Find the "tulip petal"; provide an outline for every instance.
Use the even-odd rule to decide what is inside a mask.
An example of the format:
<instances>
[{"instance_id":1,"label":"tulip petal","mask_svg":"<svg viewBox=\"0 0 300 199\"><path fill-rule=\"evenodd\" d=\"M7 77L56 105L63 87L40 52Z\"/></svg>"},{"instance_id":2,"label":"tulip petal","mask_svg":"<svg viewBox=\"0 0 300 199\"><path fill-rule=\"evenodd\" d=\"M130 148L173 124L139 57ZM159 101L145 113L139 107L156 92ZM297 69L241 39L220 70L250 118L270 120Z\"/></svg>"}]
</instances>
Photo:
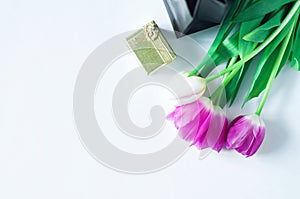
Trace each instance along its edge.
<instances>
[{"instance_id":1,"label":"tulip petal","mask_svg":"<svg viewBox=\"0 0 300 199\"><path fill-rule=\"evenodd\" d=\"M192 121L190 122L181 128L179 130L179 136L185 140L188 141L192 141L194 139L197 134L198 125L200 124L196 123L194 122L196 121ZM198 120L199 115L194 119Z\"/></svg>"},{"instance_id":2,"label":"tulip petal","mask_svg":"<svg viewBox=\"0 0 300 199\"><path fill-rule=\"evenodd\" d=\"M242 145L244 141L247 136L248 128L245 127L241 125L239 125L231 127L228 133L227 137L226 148L229 149L236 148Z\"/></svg>"},{"instance_id":3,"label":"tulip petal","mask_svg":"<svg viewBox=\"0 0 300 199\"><path fill-rule=\"evenodd\" d=\"M189 72L184 72L179 75L177 75L169 81L168 86L173 90L175 91L177 103L181 104L182 105L190 103L195 100L199 99L200 96L202 96L206 89L206 81L204 78L197 76L189 76Z\"/></svg>"},{"instance_id":4,"label":"tulip petal","mask_svg":"<svg viewBox=\"0 0 300 199\"><path fill-rule=\"evenodd\" d=\"M204 149L210 147L215 150L219 152L223 147L226 136L228 124L228 121L224 112L221 108L217 106L213 106L212 102L209 98L205 97L200 97L199 99L191 103L182 105L176 107L174 111L167 116L167 119L173 120L176 128L178 129L180 137L187 141L191 141L193 145L200 149Z\"/></svg>"},{"instance_id":5,"label":"tulip petal","mask_svg":"<svg viewBox=\"0 0 300 199\"><path fill-rule=\"evenodd\" d=\"M209 127L207 131L203 137L202 135L202 139L199 139L197 145L198 148L202 149L210 147L219 152L222 148L226 137L226 133L227 129L228 121L226 117L224 112L222 111L220 107L215 107L216 110L217 108L217 112L213 114Z\"/></svg>"},{"instance_id":6,"label":"tulip petal","mask_svg":"<svg viewBox=\"0 0 300 199\"><path fill-rule=\"evenodd\" d=\"M244 139L241 143L240 146L236 147L236 150L240 153L244 155L247 155L247 153L250 149L251 151L251 147L255 141L254 137L250 135Z\"/></svg>"},{"instance_id":7,"label":"tulip petal","mask_svg":"<svg viewBox=\"0 0 300 199\"><path fill-rule=\"evenodd\" d=\"M199 113L203 108L205 108L203 104L198 100L197 100L192 103L181 106L180 107L177 112L175 118L176 116L176 120L174 120L176 126L180 128L184 126L190 122L190 121L195 120L195 119ZM196 111L197 110L199 111Z\"/></svg>"},{"instance_id":8,"label":"tulip petal","mask_svg":"<svg viewBox=\"0 0 300 199\"><path fill-rule=\"evenodd\" d=\"M263 122L259 116L255 114L250 114L252 115L240 116L236 118L236 119L231 122L226 142L226 148L230 149L234 149L247 157L251 156L256 153L262 142L264 138L265 132L265 126Z\"/></svg>"},{"instance_id":9,"label":"tulip petal","mask_svg":"<svg viewBox=\"0 0 300 199\"><path fill-rule=\"evenodd\" d=\"M223 147L224 143L225 143L227 130L228 126L228 121L226 117L224 117L222 122L221 124L223 127L221 131L218 139L214 146L212 148L217 151L220 152Z\"/></svg>"},{"instance_id":10,"label":"tulip petal","mask_svg":"<svg viewBox=\"0 0 300 199\"><path fill-rule=\"evenodd\" d=\"M208 129L211 122L212 115L210 111L211 110L204 110L200 116L199 121L198 125L199 124L197 131L197 134L193 143L192 144L192 145L196 145L196 147L200 149L207 148L206 146L203 146L199 143L203 143L204 138L205 140L205 135Z\"/></svg>"},{"instance_id":11,"label":"tulip petal","mask_svg":"<svg viewBox=\"0 0 300 199\"><path fill-rule=\"evenodd\" d=\"M166 118L168 120L174 120L175 118L176 111L177 107L176 107L174 111L167 115Z\"/></svg>"},{"instance_id":12,"label":"tulip petal","mask_svg":"<svg viewBox=\"0 0 300 199\"><path fill-rule=\"evenodd\" d=\"M247 156L247 157L251 156L256 153L259 148L261 145L263 141L265 134L265 128L261 127L258 128L260 129L256 132L258 132L256 138L255 142L252 145L250 149L249 151L248 149Z\"/></svg>"}]
</instances>

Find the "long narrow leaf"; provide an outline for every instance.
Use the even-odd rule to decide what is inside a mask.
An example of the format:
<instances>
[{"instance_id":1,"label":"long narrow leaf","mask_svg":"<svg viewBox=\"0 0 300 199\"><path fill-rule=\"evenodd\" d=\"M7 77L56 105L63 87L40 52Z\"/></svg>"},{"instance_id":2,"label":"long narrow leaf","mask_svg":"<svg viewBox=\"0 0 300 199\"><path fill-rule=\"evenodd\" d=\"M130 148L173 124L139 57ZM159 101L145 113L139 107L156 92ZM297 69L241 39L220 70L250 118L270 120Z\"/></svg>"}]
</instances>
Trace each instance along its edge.
<instances>
[{"instance_id":1,"label":"long narrow leaf","mask_svg":"<svg viewBox=\"0 0 300 199\"><path fill-rule=\"evenodd\" d=\"M219 30L207 54L198 66L194 71L189 74L193 75L197 74L200 69L202 69L200 74L201 76L205 76L214 68L215 64L212 57L215 53L215 52L222 42L226 39L233 29L235 26L237 24L232 22L232 18L236 15L239 9L242 4L243 0L235 0L231 6L231 7L228 12L225 16L223 22L222 22Z\"/></svg>"},{"instance_id":2,"label":"long narrow leaf","mask_svg":"<svg viewBox=\"0 0 300 199\"><path fill-rule=\"evenodd\" d=\"M293 30L291 38L290 37L289 42L287 46L282 59L278 70L276 76L280 73L281 69L285 66L289 58L292 53L293 46L294 40L294 36L296 28L294 27L293 26Z\"/></svg>"},{"instance_id":3,"label":"long narrow leaf","mask_svg":"<svg viewBox=\"0 0 300 199\"><path fill-rule=\"evenodd\" d=\"M238 43L239 53L240 57L243 59L243 57L253 50L257 44L256 43L243 40L243 36L259 26L262 21L264 17L260 17L260 18L242 23L240 28L239 31L239 39ZM231 106L235 100L236 97L241 83L245 74L248 69L251 62L252 61L247 61L235 75L225 88L226 92L226 97L227 101L229 104L229 106Z\"/></svg>"},{"instance_id":4,"label":"long narrow leaf","mask_svg":"<svg viewBox=\"0 0 300 199\"><path fill-rule=\"evenodd\" d=\"M251 61L247 61L249 62L246 62L232 79L226 86L225 88L226 94L226 99L229 104L230 107L234 102L238 93L239 89L245 75L248 70L249 67L251 63Z\"/></svg>"},{"instance_id":5,"label":"long narrow leaf","mask_svg":"<svg viewBox=\"0 0 300 199\"><path fill-rule=\"evenodd\" d=\"M272 53L271 55L267 57L263 56L262 57L260 62L255 73L254 78L252 84L243 104L243 105L250 100L255 97L258 97L259 95L265 88L269 79L269 78L274 66L276 58L278 55L280 48L276 48Z\"/></svg>"},{"instance_id":6,"label":"long narrow leaf","mask_svg":"<svg viewBox=\"0 0 300 199\"><path fill-rule=\"evenodd\" d=\"M264 17L259 17L259 18L252 20L244 22L241 23L241 26L239 32L239 44L238 42L239 47L239 51L241 58L242 58L251 51L256 44L256 43L248 41L243 40L243 37L248 33L252 31L258 27L261 23Z\"/></svg>"},{"instance_id":7,"label":"long narrow leaf","mask_svg":"<svg viewBox=\"0 0 300 199\"><path fill-rule=\"evenodd\" d=\"M238 31L236 31L236 32L224 41L222 43L216 50L209 59L208 57L207 60L206 64L202 67L201 72L201 76L207 76L215 66L220 64L224 62L228 59L237 55L238 55L238 37L239 39Z\"/></svg>"},{"instance_id":8,"label":"long narrow leaf","mask_svg":"<svg viewBox=\"0 0 300 199\"><path fill-rule=\"evenodd\" d=\"M235 0L232 5L225 17L221 25L216 37L213 42L209 50L209 53L213 53L218 47L226 38L230 33L234 27L235 25L236 24L231 22L234 16L237 12L240 6L241 6L241 2L243 2L243 0Z\"/></svg>"},{"instance_id":9,"label":"long narrow leaf","mask_svg":"<svg viewBox=\"0 0 300 199\"><path fill-rule=\"evenodd\" d=\"M247 41L256 42L262 42L275 30L273 29L280 25L282 21L286 14L287 9L288 11L289 6L284 6L284 7L265 23L252 31L244 36L243 39Z\"/></svg>"},{"instance_id":10,"label":"long narrow leaf","mask_svg":"<svg viewBox=\"0 0 300 199\"><path fill-rule=\"evenodd\" d=\"M250 6L245 10L237 15L233 21L235 22L239 22L251 20L265 15L275 10L288 3L296 1L297 0L258 0Z\"/></svg>"},{"instance_id":11,"label":"long narrow leaf","mask_svg":"<svg viewBox=\"0 0 300 199\"><path fill-rule=\"evenodd\" d=\"M286 37L289 31L293 27L295 20L297 20L298 16L294 16L290 21L280 33L265 49L263 53L254 76L254 77L246 98L245 99L244 104L253 98L258 96L265 88L272 70L280 48L282 40Z\"/></svg>"},{"instance_id":12,"label":"long narrow leaf","mask_svg":"<svg viewBox=\"0 0 300 199\"><path fill-rule=\"evenodd\" d=\"M300 71L300 64L299 66L300 62L300 27L299 22L300 24L300 18L299 18L296 24L297 24L295 35L295 37L293 38L295 38L292 51L291 64L291 66L292 68L297 70ZM299 11L298 12L299 14Z\"/></svg>"}]
</instances>

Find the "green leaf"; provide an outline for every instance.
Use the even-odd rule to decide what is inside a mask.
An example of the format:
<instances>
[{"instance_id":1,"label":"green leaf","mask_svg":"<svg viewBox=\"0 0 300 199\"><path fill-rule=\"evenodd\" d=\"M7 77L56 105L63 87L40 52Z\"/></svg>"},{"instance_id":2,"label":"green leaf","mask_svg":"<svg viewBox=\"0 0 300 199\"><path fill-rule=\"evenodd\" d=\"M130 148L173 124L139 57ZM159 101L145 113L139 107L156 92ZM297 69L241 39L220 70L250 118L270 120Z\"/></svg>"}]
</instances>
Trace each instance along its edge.
<instances>
[{"instance_id":1,"label":"green leaf","mask_svg":"<svg viewBox=\"0 0 300 199\"><path fill-rule=\"evenodd\" d=\"M294 37L295 39L293 45L291 61L291 66L290 64L291 68L292 68L296 70L300 71L300 65L299 67L300 57L300 27L299 23L300 19L299 18L296 24L297 24L297 25Z\"/></svg>"},{"instance_id":2,"label":"green leaf","mask_svg":"<svg viewBox=\"0 0 300 199\"><path fill-rule=\"evenodd\" d=\"M255 97L259 97L258 96L265 88L267 84L268 80L269 77L274 66L275 61L279 51L280 47L282 41L286 36L293 24L293 20L291 20L282 31L266 48L263 53L254 76L254 78L251 85L247 96L244 102L244 104L248 101ZM283 66L286 62L289 56L291 50L287 50L287 53L286 51L284 57L282 60L280 67L282 68ZM288 47L286 48L290 48L292 47Z\"/></svg>"},{"instance_id":3,"label":"green leaf","mask_svg":"<svg viewBox=\"0 0 300 199\"><path fill-rule=\"evenodd\" d=\"M290 29L291 28L293 28L293 22L295 19L296 18L292 18L279 34L273 40L265 49L261 59L267 59L267 57L269 57L275 49L281 42L285 37Z\"/></svg>"},{"instance_id":4,"label":"green leaf","mask_svg":"<svg viewBox=\"0 0 300 199\"><path fill-rule=\"evenodd\" d=\"M235 25L235 23L230 22L238 10L241 5L242 0L235 0L233 3L233 4L226 15L222 23L221 24L220 28L208 52L209 52L210 56L226 38L230 33L234 27Z\"/></svg>"},{"instance_id":5,"label":"green leaf","mask_svg":"<svg viewBox=\"0 0 300 199\"><path fill-rule=\"evenodd\" d=\"M252 20L244 22L242 22L240 27L239 34L239 40L238 44L239 48L239 52L242 59L245 55L246 55L251 51L253 50L254 46L256 46L256 43L243 40L243 37L248 33L252 31L258 27L262 21L263 19L263 17L259 17L259 18Z\"/></svg>"},{"instance_id":6,"label":"green leaf","mask_svg":"<svg viewBox=\"0 0 300 199\"><path fill-rule=\"evenodd\" d=\"M293 46L294 40L295 29L297 28L293 27L293 30L291 38L290 37L289 42L287 46L282 59L278 70L276 76L280 73L281 69L285 66L288 60L292 53Z\"/></svg>"},{"instance_id":7,"label":"green leaf","mask_svg":"<svg viewBox=\"0 0 300 199\"><path fill-rule=\"evenodd\" d=\"M237 30L232 36L224 41L223 42L217 50L218 53L220 54L224 53L224 49L225 51L229 55L228 58L229 58L234 56L238 54L239 51L238 46L239 33Z\"/></svg>"},{"instance_id":8,"label":"green leaf","mask_svg":"<svg viewBox=\"0 0 300 199\"><path fill-rule=\"evenodd\" d=\"M286 4L297 0L259 0L257 1L249 6L249 7L242 12L241 12L234 18L233 22L239 22L246 21L258 18L263 16L281 7Z\"/></svg>"},{"instance_id":9,"label":"green leaf","mask_svg":"<svg viewBox=\"0 0 300 199\"><path fill-rule=\"evenodd\" d=\"M242 39L244 35L248 33L254 29L258 26L259 26L263 19L263 17L260 17L260 18L242 23L240 28L239 31L239 37L238 44L239 54L241 58L242 58L254 49L257 44L252 42L246 41ZM252 61L247 61L249 62L246 62L225 87L227 103L228 101L229 105L230 106L231 106L235 100L236 97L242 81L244 76L248 69L251 62Z\"/></svg>"},{"instance_id":10,"label":"green leaf","mask_svg":"<svg viewBox=\"0 0 300 199\"><path fill-rule=\"evenodd\" d=\"M242 23L239 32L239 40L238 44L239 48L239 53L241 57L242 58L254 49L257 44L256 43L243 40L243 36L245 35L259 26L263 19L263 17L260 17L260 18L252 20L245 22ZM226 98L229 103L229 106L231 106L235 100L236 97L242 81L244 76L246 73L251 63L251 59L250 61L246 62L241 68L235 75L225 88L226 92Z\"/></svg>"},{"instance_id":11,"label":"green leaf","mask_svg":"<svg viewBox=\"0 0 300 199\"><path fill-rule=\"evenodd\" d=\"M238 55L238 40L239 36L238 34L239 32L238 31L221 43L216 50L212 55L211 57L207 57L206 60L207 58L205 65L202 67L201 72L201 76L207 76L215 66L220 64L224 62L228 59L237 55Z\"/></svg>"},{"instance_id":12,"label":"green leaf","mask_svg":"<svg viewBox=\"0 0 300 199\"><path fill-rule=\"evenodd\" d=\"M275 30L273 29L280 25L282 21L286 14L286 12L289 7L290 6L284 6L282 9L273 16L265 23L247 34L244 36L243 37L244 40L254 42L262 42Z\"/></svg>"},{"instance_id":13,"label":"green leaf","mask_svg":"<svg viewBox=\"0 0 300 199\"><path fill-rule=\"evenodd\" d=\"M243 105L250 100L255 97L258 97L261 92L265 89L271 73L273 69L276 59L276 58L278 55L280 49L279 47L275 49L270 56L263 56L266 55L266 51L262 56L257 68L256 72L255 72L253 81L251 85L250 89L244 102Z\"/></svg>"},{"instance_id":14,"label":"green leaf","mask_svg":"<svg viewBox=\"0 0 300 199\"><path fill-rule=\"evenodd\" d=\"M212 59L213 59L215 64L218 65L224 62L228 59L237 55L238 55L239 51L238 50L238 46L239 32L237 31L230 37L224 41L222 43L217 49L216 52L212 55Z\"/></svg>"},{"instance_id":15,"label":"green leaf","mask_svg":"<svg viewBox=\"0 0 300 199\"><path fill-rule=\"evenodd\" d=\"M208 53L201 62L195 70L191 73L189 74L192 75L197 74L200 69L202 69L200 75L204 77L216 66L212 57L214 56L216 57L214 58L219 60L218 56L213 55L217 49L223 42L226 39L233 29L235 27L236 23L232 23L231 21L234 16L238 11L242 5L243 0L235 0L232 5L231 7L225 16L223 22L222 22L219 30L210 48L208 51Z\"/></svg>"},{"instance_id":16,"label":"green leaf","mask_svg":"<svg viewBox=\"0 0 300 199\"><path fill-rule=\"evenodd\" d=\"M258 96L265 88L266 86L272 70L274 66L277 55L278 55L282 40L286 37L290 29L293 28L294 22L296 19L297 21L298 16L294 16L287 24L284 28L279 34L265 49L263 53L255 73L254 78L251 85L247 96L245 99L243 104L244 104L253 98ZM287 54L283 61L283 58L281 64L283 64L281 67L284 65L283 62L287 62L286 61L289 56Z\"/></svg>"},{"instance_id":17,"label":"green leaf","mask_svg":"<svg viewBox=\"0 0 300 199\"><path fill-rule=\"evenodd\" d=\"M241 83L242 82L245 75L246 74L249 67L251 63L251 61L249 61L245 63L226 86L225 88L226 94L226 99L229 104L230 107L234 102L238 93Z\"/></svg>"},{"instance_id":18,"label":"green leaf","mask_svg":"<svg viewBox=\"0 0 300 199\"><path fill-rule=\"evenodd\" d=\"M292 68L296 70L300 71L300 66L298 60L295 58L293 58L291 62L291 66L290 64L291 68Z\"/></svg>"}]
</instances>

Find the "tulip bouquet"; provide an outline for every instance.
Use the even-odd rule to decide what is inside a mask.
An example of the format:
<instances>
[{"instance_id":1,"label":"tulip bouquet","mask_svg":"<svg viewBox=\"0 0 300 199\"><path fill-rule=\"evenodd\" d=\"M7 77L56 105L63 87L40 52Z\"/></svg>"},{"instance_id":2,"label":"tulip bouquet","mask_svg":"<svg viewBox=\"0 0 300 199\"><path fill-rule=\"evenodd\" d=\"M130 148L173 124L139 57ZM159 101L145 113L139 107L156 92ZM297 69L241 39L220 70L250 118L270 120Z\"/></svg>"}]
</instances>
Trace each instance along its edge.
<instances>
[{"instance_id":1,"label":"tulip bouquet","mask_svg":"<svg viewBox=\"0 0 300 199\"><path fill-rule=\"evenodd\" d=\"M189 141L199 149L211 148L219 152L225 144L227 149L234 149L240 153L247 157L251 156L255 154L263 141L265 133L265 125L260 116L274 80L279 74L282 68L289 62L289 66L300 71L300 27L299 22L300 4L300 0L235 0L232 5L221 24L219 31L206 56L194 71L192 71L186 79L194 84L198 82L199 88L197 94L199 97L195 101L182 104L176 107L174 111L167 116L167 119L174 121L175 126L178 130L180 136L185 140ZM252 114L238 116L229 123L220 101L221 96L226 95L226 104L229 108L234 102L244 77L248 75L248 67L256 67L255 73L247 95L242 106L251 99L258 97L262 94L257 110ZM218 78L222 78L222 84L208 97L203 96L206 84ZM227 61L226 67L216 74L210 75L213 68ZM258 59L258 64L255 66L251 63L254 59Z\"/></svg>"}]
</instances>

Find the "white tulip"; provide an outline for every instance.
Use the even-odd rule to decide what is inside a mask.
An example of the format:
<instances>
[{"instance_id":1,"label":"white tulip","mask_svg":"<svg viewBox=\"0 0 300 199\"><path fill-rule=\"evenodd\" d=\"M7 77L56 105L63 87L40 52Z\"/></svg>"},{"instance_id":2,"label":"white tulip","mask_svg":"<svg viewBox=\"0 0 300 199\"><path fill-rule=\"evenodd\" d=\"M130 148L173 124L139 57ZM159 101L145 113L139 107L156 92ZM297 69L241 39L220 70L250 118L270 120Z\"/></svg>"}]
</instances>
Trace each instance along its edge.
<instances>
[{"instance_id":1,"label":"white tulip","mask_svg":"<svg viewBox=\"0 0 300 199\"><path fill-rule=\"evenodd\" d=\"M185 73L181 73L173 78L169 83L169 85L174 92L176 97L177 102L180 104L186 104L191 102L197 99L201 96L202 96L206 89L206 81L205 79L198 76L194 76L188 77L189 72L183 72Z\"/></svg>"}]
</instances>

